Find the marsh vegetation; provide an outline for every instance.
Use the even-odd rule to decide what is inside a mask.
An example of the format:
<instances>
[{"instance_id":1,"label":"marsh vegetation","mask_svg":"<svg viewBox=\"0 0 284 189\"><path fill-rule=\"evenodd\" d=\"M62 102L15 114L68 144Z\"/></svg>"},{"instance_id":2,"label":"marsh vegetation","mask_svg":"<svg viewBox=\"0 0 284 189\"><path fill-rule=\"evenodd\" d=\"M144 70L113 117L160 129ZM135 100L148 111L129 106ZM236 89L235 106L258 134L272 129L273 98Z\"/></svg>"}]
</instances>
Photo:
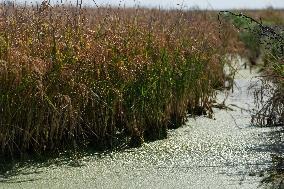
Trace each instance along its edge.
<instances>
[{"instance_id":1,"label":"marsh vegetation","mask_svg":"<svg viewBox=\"0 0 284 189\"><path fill-rule=\"evenodd\" d=\"M210 117L216 89L222 88L227 78L223 71L224 65L229 63L224 56L237 51L236 44L240 44L231 36L235 35L234 29L224 22L221 26L223 30L220 33L220 24L216 18L217 14L202 11L165 10L133 8L88 8L59 5L51 6L44 1L42 4L34 7L2 4L0 12L0 135L1 156L11 156L32 153L40 154L52 151L56 153L63 149L90 146L111 148L122 140L130 146L138 146L145 140L160 139L166 137L168 128L175 128L184 123L187 113L194 114L206 113Z\"/></svg>"},{"instance_id":2,"label":"marsh vegetation","mask_svg":"<svg viewBox=\"0 0 284 189\"><path fill-rule=\"evenodd\" d=\"M262 62L261 69L261 76L258 78L261 84L257 87L253 87L255 91L254 93L257 109L252 116L252 124L257 126L274 127L278 127L283 128L284 124L284 45L284 29L283 31L284 22L283 11L268 10L249 13L254 16L254 18L246 15L230 12L222 12L223 16L239 29L240 33L240 38L244 43L247 51L246 55L252 64L256 65L256 62ZM283 174L284 170L283 163L283 129L279 129L276 142L270 147L272 152L271 154L272 164L268 171L270 175L264 179L263 183L272 188L283 188ZM259 19L260 16L265 19Z\"/></svg>"},{"instance_id":3,"label":"marsh vegetation","mask_svg":"<svg viewBox=\"0 0 284 189\"><path fill-rule=\"evenodd\" d=\"M166 138L168 129L180 127L189 115L194 116L205 115L211 118L214 114L213 109L216 105L216 91L233 86L233 78L236 71L227 57L237 54L248 59L248 66L259 66L259 62L263 62L261 76L262 84L254 94L258 109L252 117L252 124L260 126L283 126L284 114L283 79L284 75L283 52L283 12L271 10L261 11L249 11L244 14L229 12L221 12L193 10L168 10L137 8L88 7L64 5L53 5L44 2L40 5L28 6L1 3L0 11L0 158L22 157L28 154L42 155L49 154L57 155L64 151L71 149L71 153L89 147L97 149L110 149L139 146L146 141ZM225 73L225 67L230 69ZM229 87L224 84L231 83Z\"/></svg>"}]
</instances>

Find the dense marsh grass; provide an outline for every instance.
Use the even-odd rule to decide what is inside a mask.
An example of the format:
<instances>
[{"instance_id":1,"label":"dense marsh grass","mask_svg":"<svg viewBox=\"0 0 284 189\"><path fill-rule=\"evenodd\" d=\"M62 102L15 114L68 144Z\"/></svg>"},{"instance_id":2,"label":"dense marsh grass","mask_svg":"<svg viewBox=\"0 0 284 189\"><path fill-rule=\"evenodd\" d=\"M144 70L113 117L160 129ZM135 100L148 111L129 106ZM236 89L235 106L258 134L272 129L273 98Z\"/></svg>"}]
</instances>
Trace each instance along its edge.
<instances>
[{"instance_id":1,"label":"dense marsh grass","mask_svg":"<svg viewBox=\"0 0 284 189\"><path fill-rule=\"evenodd\" d=\"M283 126L284 122L284 48L284 11L280 10L276 11L272 10L266 10L262 11L258 11L248 12L248 14L256 16L256 19L243 14L228 12L223 12L222 14L226 19L231 21L235 27L239 28L240 38L244 43L248 53L246 55L255 65L258 58L261 57L263 63L262 67L263 73L262 71L261 86L255 90L255 98L258 110L256 114L252 118L252 123L263 126L272 126L279 125Z\"/></svg>"},{"instance_id":2,"label":"dense marsh grass","mask_svg":"<svg viewBox=\"0 0 284 189\"><path fill-rule=\"evenodd\" d=\"M199 108L212 116L212 105L215 94L214 89L222 87L226 78L222 69L226 63L225 56L228 52L233 52L235 48L228 48L233 43L230 36L235 34L228 29L219 33L220 26L215 14L198 11L162 10L107 8L85 8L62 6L51 7L46 2L37 7L9 6L1 5L0 11L0 156L13 156L28 153L41 153L85 146L112 147L122 138L132 146L140 145L145 139L157 139L166 137L167 129L180 126L184 121L187 112L195 114Z\"/></svg>"},{"instance_id":3,"label":"dense marsh grass","mask_svg":"<svg viewBox=\"0 0 284 189\"><path fill-rule=\"evenodd\" d=\"M239 40L243 42L245 48L241 53L241 55L246 57L251 65L256 65L262 58L265 62L267 59L263 57L268 53L267 48L270 50L272 46L276 46L272 43L280 43L275 40L269 40L273 38L273 30L277 33L281 32L283 30L284 22L284 10L267 9L263 10L246 10L229 12L225 11L221 11L222 14L221 19L225 18L225 20L231 22L235 27L239 29L239 37L238 35ZM267 29L270 31L265 31Z\"/></svg>"},{"instance_id":4,"label":"dense marsh grass","mask_svg":"<svg viewBox=\"0 0 284 189\"><path fill-rule=\"evenodd\" d=\"M284 24L284 9L280 9L266 8L268 9L260 10L247 10L243 11L243 15L244 14L253 18L260 21L261 23L265 25L276 26L283 26Z\"/></svg>"},{"instance_id":5,"label":"dense marsh grass","mask_svg":"<svg viewBox=\"0 0 284 189\"><path fill-rule=\"evenodd\" d=\"M260 88L257 89L255 93L255 97L258 109L258 112L254 115L252 120L255 124L263 126L263 125L268 126L284 126L284 59L284 11L276 11L268 10L263 13L263 17L262 22L258 23L260 34L260 42L259 46L261 47L262 59L264 63L263 67L263 71L261 80L262 84Z\"/></svg>"}]
</instances>

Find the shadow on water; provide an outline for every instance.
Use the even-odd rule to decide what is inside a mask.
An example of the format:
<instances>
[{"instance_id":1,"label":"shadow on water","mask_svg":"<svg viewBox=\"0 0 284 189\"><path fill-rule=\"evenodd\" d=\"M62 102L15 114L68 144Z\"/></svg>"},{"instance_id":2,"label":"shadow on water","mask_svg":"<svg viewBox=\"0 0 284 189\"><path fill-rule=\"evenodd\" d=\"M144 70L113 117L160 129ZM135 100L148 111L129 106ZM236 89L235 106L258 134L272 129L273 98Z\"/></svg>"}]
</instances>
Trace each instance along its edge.
<instances>
[{"instance_id":1,"label":"shadow on water","mask_svg":"<svg viewBox=\"0 0 284 189\"><path fill-rule=\"evenodd\" d=\"M23 172L23 170L35 165L36 164L37 164L38 167L40 165L39 161L38 163L34 163L28 161L20 160L16 161L18 160L8 161L10 160L3 160L5 161L1 161L0 168L0 183L21 183L34 181L39 179L28 179L20 180L13 178L16 176L20 174L25 175L41 173L35 169L31 171L31 170L27 172Z\"/></svg>"},{"instance_id":2,"label":"shadow on water","mask_svg":"<svg viewBox=\"0 0 284 189\"><path fill-rule=\"evenodd\" d=\"M280 126L281 127L273 127L270 132L267 132L263 133L263 138L266 140L270 140L270 142L264 145L257 146L254 150L258 151L259 152L265 152L270 154L271 160L270 165L265 171L266 173L264 178L261 183L261 186L267 188L276 189L280 189L284 188L284 135L284 128Z\"/></svg>"},{"instance_id":3,"label":"shadow on water","mask_svg":"<svg viewBox=\"0 0 284 189\"><path fill-rule=\"evenodd\" d=\"M284 127L280 126L270 127L265 127L247 126L251 129L263 129L263 131L259 133L257 137L260 141L251 147L247 147L245 150L249 151L252 153L259 154L260 157L262 154L268 154L268 157L270 156L270 158L262 158L261 157L257 161L248 163L249 162L244 162L240 163L236 162L229 162L222 165L224 172L219 172L219 174L235 177L233 176L240 176L240 186L246 182L255 182L248 179L247 180L247 176L252 177L257 177L262 178L260 183L258 187L262 188L275 189L284 189ZM239 170L236 172L234 171Z\"/></svg>"},{"instance_id":4,"label":"shadow on water","mask_svg":"<svg viewBox=\"0 0 284 189\"><path fill-rule=\"evenodd\" d=\"M84 158L92 156L94 158L100 159L107 155L109 155L113 152L118 151L122 151L130 148L126 146L117 146L114 148L108 149L94 148L90 147L79 149L72 149L56 153L50 154L38 155L32 154L34 155L27 155L13 159L1 158L0 161L0 183L20 183L31 182L42 179L41 178L19 179L18 176L33 175L43 173L42 168L55 169L60 166L71 167L81 167L85 166Z\"/></svg>"},{"instance_id":5,"label":"shadow on water","mask_svg":"<svg viewBox=\"0 0 284 189\"><path fill-rule=\"evenodd\" d=\"M40 179L24 179L20 180L16 178L16 176L21 175L26 175L39 174L43 171L37 171L42 167L49 167L52 163L51 164L51 159L48 159L44 160L43 157L42 158L34 159L27 159L29 158L14 160L2 160L0 164L0 183L18 183L31 182ZM56 164L56 159L53 159L52 162Z\"/></svg>"},{"instance_id":6,"label":"shadow on water","mask_svg":"<svg viewBox=\"0 0 284 189\"><path fill-rule=\"evenodd\" d=\"M13 159L6 158L0 157L0 183L19 183L32 182L41 179L25 179L19 180L17 176L24 175L32 175L39 174L43 172L41 168L55 169L55 168L60 166L71 167L81 167L85 166L86 162L85 161L86 157L92 157L92 159L100 159L106 156L110 156L111 158L113 152L120 152L127 151L134 148L139 147L139 145L134 147L128 137L118 136L114 143L110 146L96 145L99 147L88 146L73 148L63 151L58 151L54 153L44 153L43 155L31 154L25 154L18 156ZM179 127L183 124L185 120L179 123L174 122L177 120L174 120L171 126L175 129ZM155 141L150 138L145 138L145 142L148 143ZM199 114L195 112L195 115L199 116Z\"/></svg>"}]
</instances>

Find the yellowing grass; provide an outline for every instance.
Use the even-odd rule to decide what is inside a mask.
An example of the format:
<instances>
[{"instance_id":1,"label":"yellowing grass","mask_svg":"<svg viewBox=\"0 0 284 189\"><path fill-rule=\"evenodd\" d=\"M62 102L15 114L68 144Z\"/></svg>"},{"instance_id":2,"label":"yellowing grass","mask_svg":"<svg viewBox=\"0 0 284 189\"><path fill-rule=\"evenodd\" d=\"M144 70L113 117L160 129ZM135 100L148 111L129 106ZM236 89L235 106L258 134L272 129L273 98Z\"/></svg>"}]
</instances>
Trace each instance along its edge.
<instances>
[{"instance_id":1,"label":"yellowing grass","mask_svg":"<svg viewBox=\"0 0 284 189\"><path fill-rule=\"evenodd\" d=\"M145 139L156 139L165 137L167 128L179 126L184 121L187 111L194 113L196 109L200 108L212 114L211 106L215 95L214 88L222 86L225 79L223 68L225 62L223 57L228 51L229 37L233 32L219 32L220 24L212 13L195 11L189 12L140 9L112 9L108 8L86 9L81 9L74 7L52 7L44 5L40 7L1 7L0 23L0 146L2 155L11 155L29 152L42 153L46 151L62 149L68 147L92 145L110 147L116 144L118 140L123 139L131 145L139 145Z\"/></svg>"}]
</instances>

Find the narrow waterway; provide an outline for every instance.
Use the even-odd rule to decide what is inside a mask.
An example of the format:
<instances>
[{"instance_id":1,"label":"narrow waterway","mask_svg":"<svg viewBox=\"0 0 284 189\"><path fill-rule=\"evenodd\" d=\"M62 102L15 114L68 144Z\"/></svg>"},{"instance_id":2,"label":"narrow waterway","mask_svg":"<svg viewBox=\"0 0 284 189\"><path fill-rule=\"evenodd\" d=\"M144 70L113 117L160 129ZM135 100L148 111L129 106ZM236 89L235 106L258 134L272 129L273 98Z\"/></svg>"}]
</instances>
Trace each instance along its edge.
<instances>
[{"instance_id":1,"label":"narrow waterway","mask_svg":"<svg viewBox=\"0 0 284 189\"><path fill-rule=\"evenodd\" d=\"M39 164L26 165L20 168L15 175L4 177L0 177L0 188L105 188L154 188L225 188L257 188L262 187L261 181L266 175L266 171L271 165L271 147L278 139L270 133L274 133L280 128L258 128L250 125L250 113L245 110L253 108L253 95L249 93L248 88L251 83L256 81L254 72L251 74L249 70L240 70L236 77L235 83L234 92L219 92L217 101L222 102L225 97L228 97L226 103L234 111L215 109L215 118L211 119L204 117L190 118L184 126L178 129L169 131L169 135L167 139L144 144L139 148L105 154L93 154L80 157L74 162L74 160L52 160L61 163Z\"/></svg>"}]
</instances>

